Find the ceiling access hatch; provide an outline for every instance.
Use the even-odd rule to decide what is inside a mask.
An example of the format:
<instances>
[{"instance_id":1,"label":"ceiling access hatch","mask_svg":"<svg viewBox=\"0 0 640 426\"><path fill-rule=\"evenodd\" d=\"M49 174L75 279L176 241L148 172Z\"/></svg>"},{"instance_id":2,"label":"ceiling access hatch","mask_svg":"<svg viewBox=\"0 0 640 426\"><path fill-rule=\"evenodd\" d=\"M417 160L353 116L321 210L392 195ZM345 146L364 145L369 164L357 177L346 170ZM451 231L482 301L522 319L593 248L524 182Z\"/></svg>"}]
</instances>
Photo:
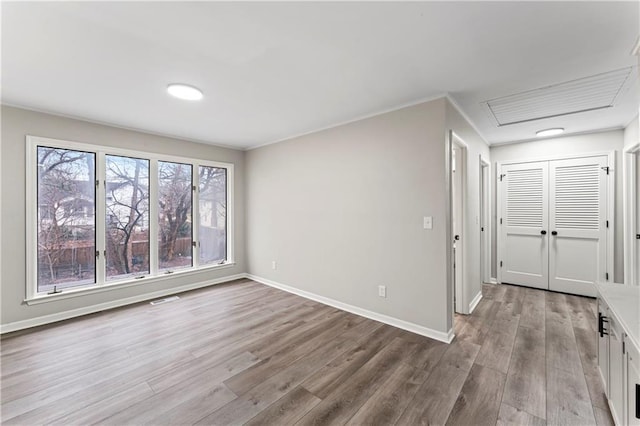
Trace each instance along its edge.
<instances>
[{"instance_id":1,"label":"ceiling access hatch","mask_svg":"<svg viewBox=\"0 0 640 426\"><path fill-rule=\"evenodd\" d=\"M549 118L613 107L620 95L631 85L634 66L552 85L498 98L483 102L496 121L498 126L505 126Z\"/></svg>"}]
</instances>

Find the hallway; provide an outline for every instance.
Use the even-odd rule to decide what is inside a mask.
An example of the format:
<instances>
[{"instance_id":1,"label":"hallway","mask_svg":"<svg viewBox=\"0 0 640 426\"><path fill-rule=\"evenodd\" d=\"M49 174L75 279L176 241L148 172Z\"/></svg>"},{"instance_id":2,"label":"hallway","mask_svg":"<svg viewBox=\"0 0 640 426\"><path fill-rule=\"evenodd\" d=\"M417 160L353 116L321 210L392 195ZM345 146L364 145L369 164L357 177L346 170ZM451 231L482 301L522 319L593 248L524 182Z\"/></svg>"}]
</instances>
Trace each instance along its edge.
<instances>
[{"instance_id":1,"label":"hallway","mask_svg":"<svg viewBox=\"0 0 640 426\"><path fill-rule=\"evenodd\" d=\"M449 423L458 424L472 423L477 413L465 406L465 401L478 401L494 395L493 410L497 409L497 395L502 395L499 411L500 422L537 425L548 424L613 424L597 368L597 308L595 299L508 285L483 285L483 299L471 316L455 316L457 341L481 345L473 366L449 419ZM483 386L477 390L474 386L483 382ZM486 401L489 407L492 401Z\"/></svg>"}]
</instances>

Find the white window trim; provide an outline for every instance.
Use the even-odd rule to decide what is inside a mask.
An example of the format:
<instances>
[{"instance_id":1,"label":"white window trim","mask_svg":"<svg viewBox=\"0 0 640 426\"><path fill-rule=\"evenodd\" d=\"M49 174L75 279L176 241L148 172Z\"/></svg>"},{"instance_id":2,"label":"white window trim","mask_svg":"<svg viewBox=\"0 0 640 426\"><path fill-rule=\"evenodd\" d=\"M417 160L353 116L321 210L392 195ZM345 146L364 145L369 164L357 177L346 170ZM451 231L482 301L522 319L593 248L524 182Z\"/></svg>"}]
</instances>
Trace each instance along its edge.
<instances>
[{"instance_id":1,"label":"white window trim","mask_svg":"<svg viewBox=\"0 0 640 426\"><path fill-rule=\"evenodd\" d=\"M26 243L27 247L26 258L26 297L24 301L30 305L133 286L142 286L176 277L225 268L235 265L234 190L234 164L193 158L173 156L148 152L27 135L26 164ZM196 186L192 202L192 233L194 241L198 238L199 216L198 187L199 166L225 168L227 172L227 217L226 230L227 258L224 264L199 265L198 246L193 248L192 267L177 269L169 274L158 270L157 251L158 247L157 238L150 237L150 273L142 278L129 278L107 281L104 272L104 256L100 255L96 261L96 284L67 289L57 294L37 293L37 222L38 217L37 192L37 146L46 146L96 153L96 180L105 181L104 159L105 155L117 155L149 160L150 183L157 174L159 161L191 164L193 168L192 184ZM104 185L99 185L96 191L96 246L102 253L105 249L105 198ZM155 202L149 202L150 224L149 228L150 236L157 235L157 207ZM150 184L150 200L157 200L157 184Z\"/></svg>"}]
</instances>

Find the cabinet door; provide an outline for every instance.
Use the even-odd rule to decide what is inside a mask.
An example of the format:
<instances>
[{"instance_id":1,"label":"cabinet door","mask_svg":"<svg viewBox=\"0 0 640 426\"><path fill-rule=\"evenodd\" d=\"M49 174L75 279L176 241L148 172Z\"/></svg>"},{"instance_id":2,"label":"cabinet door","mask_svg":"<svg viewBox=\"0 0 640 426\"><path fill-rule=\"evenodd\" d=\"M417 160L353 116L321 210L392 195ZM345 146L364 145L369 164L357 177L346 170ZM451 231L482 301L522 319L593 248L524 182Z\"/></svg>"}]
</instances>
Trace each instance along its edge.
<instances>
[{"instance_id":1,"label":"cabinet door","mask_svg":"<svg viewBox=\"0 0 640 426\"><path fill-rule=\"evenodd\" d=\"M609 340L607 323L608 309L603 300L599 298L598 303L598 365L602 379L605 393L608 397L609 393Z\"/></svg>"},{"instance_id":2,"label":"cabinet door","mask_svg":"<svg viewBox=\"0 0 640 426\"><path fill-rule=\"evenodd\" d=\"M631 426L640 426L640 405L640 354L637 348L629 344L627 344L627 397L627 424Z\"/></svg>"},{"instance_id":3,"label":"cabinet door","mask_svg":"<svg viewBox=\"0 0 640 426\"><path fill-rule=\"evenodd\" d=\"M609 390L608 395L612 411L612 415L616 424L624 424L625 402L624 364L625 356L623 353L623 332L615 317L610 315L609 322Z\"/></svg>"}]
</instances>

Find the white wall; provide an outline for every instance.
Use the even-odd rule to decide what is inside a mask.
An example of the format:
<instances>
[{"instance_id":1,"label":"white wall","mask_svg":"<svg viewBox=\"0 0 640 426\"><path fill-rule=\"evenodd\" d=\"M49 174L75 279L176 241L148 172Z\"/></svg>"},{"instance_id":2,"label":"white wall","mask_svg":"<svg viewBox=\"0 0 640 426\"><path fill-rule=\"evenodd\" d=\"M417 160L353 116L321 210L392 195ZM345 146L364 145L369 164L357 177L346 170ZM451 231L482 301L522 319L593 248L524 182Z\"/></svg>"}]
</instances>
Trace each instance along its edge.
<instances>
[{"instance_id":1,"label":"white wall","mask_svg":"<svg viewBox=\"0 0 640 426\"><path fill-rule=\"evenodd\" d=\"M465 274L465 285L463 289L463 300L467 307L482 290L481 265L481 241L479 220L480 216L480 188L481 178L480 157L490 163L490 153L489 146L452 104L447 100L446 117L446 128L453 130L458 137L467 145L467 172L465 186L464 212L465 216L464 231L464 250L463 259Z\"/></svg>"},{"instance_id":2,"label":"white wall","mask_svg":"<svg viewBox=\"0 0 640 426\"><path fill-rule=\"evenodd\" d=\"M249 273L278 283L390 317L440 333L447 333L451 327L451 317L447 301L446 228L447 218L445 177L445 122L446 100L440 99L279 143L247 151L247 260ZM423 230L423 216L433 216L433 230ZM378 297L378 285L387 285L387 298ZM277 270L272 270L272 261L277 261Z\"/></svg>"},{"instance_id":3,"label":"white wall","mask_svg":"<svg viewBox=\"0 0 640 426\"><path fill-rule=\"evenodd\" d=\"M31 320L45 316L74 310L169 289L195 282L213 280L245 272L244 197L244 152L151 135L47 114L33 112L11 107L2 106L1 153L1 240L1 307L0 323L4 326L10 323ZM172 155L233 163L235 167L235 266L214 271L204 272L193 275L174 278L155 283L151 283L30 306L23 302L26 290L25 275L25 225L25 159L26 135L33 135Z\"/></svg>"},{"instance_id":4,"label":"white wall","mask_svg":"<svg viewBox=\"0 0 640 426\"><path fill-rule=\"evenodd\" d=\"M640 114L632 120L624 130L623 134L624 142L624 148L625 150L636 144L640 141L640 134L639 130L640 124Z\"/></svg>"},{"instance_id":5,"label":"white wall","mask_svg":"<svg viewBox=\"0 0 640 426\"><path fill-rule=\"evenodd\" d=\"M529 142L495 146L491 146L492 176L492 252L493 256L492 277L496 277L496 234L497 230L496 221L496 164L500 162L562 156L616 151L616 162L614 166L615 184L616 188L615 197L614 261L615 265L614 277L616 281L622 280L624 267L623 262L623 209L621 161L621 154L623 147L623 130L604 132L555 138Z\"/></svg>"}]
</instances>

